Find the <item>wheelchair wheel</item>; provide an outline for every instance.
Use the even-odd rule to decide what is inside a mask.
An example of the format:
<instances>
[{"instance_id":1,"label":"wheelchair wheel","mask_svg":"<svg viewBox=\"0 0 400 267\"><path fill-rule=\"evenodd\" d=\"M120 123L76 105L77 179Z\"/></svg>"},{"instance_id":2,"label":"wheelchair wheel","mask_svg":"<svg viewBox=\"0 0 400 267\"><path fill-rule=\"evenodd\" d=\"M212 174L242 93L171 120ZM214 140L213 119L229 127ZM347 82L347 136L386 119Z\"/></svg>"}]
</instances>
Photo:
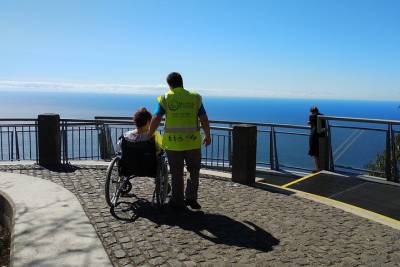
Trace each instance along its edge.
<instances>
[{"instance_id":1,"label":"wheelchair wheel","mask_svg":"<svg viewBox=\"0 0 400 267\"><path fill-rule=\"evenodd\" d=\"M114 207L117 202L118 199L121 192L120 187L123 180L122 177L119 176L118 171L118 164L119 158L115 157L110 163L107 169L105 185L105 198L107 203L110 207Z\"/></svg>"},{"instance_id":2,"label":"wheelchair wheel","mask_svg":"<svg viewBox=\"0 0 400 267\"><path fill-rule=\"evenodd\" d=\"M159 160L157 173L155 181L155 192L156 202L158 206L162 206L165 204L168 194L169 193L171 189L169 184L168 169L168 164L166 159L165 156L160 156Z\"/></svg>"}]
</instances>

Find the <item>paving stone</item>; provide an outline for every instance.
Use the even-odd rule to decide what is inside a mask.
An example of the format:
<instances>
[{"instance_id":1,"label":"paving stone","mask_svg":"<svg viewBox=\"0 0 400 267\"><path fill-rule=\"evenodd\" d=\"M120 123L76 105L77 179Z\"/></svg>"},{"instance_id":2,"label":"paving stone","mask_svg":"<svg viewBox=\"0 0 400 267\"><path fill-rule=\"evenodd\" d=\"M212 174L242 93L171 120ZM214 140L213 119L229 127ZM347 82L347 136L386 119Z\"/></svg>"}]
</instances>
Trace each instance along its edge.
<instances>
[{"instance_id":1,"label":"paving stone","mask_svg":"<svg viewBox=\"0 0 400 267\"><path fill-rule=\"evenodd\" d=\"M127 255L125 251L123 250L116 250L114 253L115 257L118 258L123 258Z\"/></svg>"},{"instance_id":2,"label":"paving stone","mask_svg":"<svg viewBox=\"0 0 400 267\"><path fill-rule=\"evenodd\" d=\"M230 183L227 179L204 176L200 178L199 201L202 206L202 211L190 211L179 214L171 212L168 208L161 210L152 205L151 200L154 187L154 179L136 177L132 190L139 198L123 198L132 206L125 211L116 211L117 215L136 219L132 221L119 220L111 215L104 198L105 166L82 166L73 172L51 172L39 166L16 165L12 166L0 166L0 171L15 172L34 176L49 180L67 188L76 195L95 228L98 232L114 266L180 266L213 266L332 266L400 266L400 231L379 224L332 207L301 198L237 184Z\"/></svg>"},{"instance_id":3,"label":"paving stone","mask_svg":"<svg viewBox=\"0 0 400 267\"><path fill-rule=\"evenodd\" d=\"M193 261L185 261L183 262L184 266L188 267L192 267L196 266L196 263Z\"/></svg>"},{"instance_id":4,"label":"paving stone","mask_svg":"<svg viewBox=\"0 0 400 267\"><path fill-rule=\"evenodd\" d=\"M130 241L130 238L128 237L121 237L123 238L119 238L119 242L122 243L126 243Z\"/></svg>"},{"instance_id":5,"label":"paving stone","mask_svg":"<svg viewBox=\"0 0 400 267\"><path fill-rule=\"evenodd\" d=\"M170 266L177 267L184 266L183 263L175 259L171 259L167 260L167 262Z\"/></svg>"},{"instance_id":6,"label":"paving stone","mask_svg":"<svg viewBox=\"0 0 400 267\"><path fill-rule=\"evenodd\" d=\"M122 246L124 249L132 249L134 246L135 245L131 242L127 243L123 243Z\"/></svg>"},{"instance_id":7,"label":"paving stone","mask_svg":"<svg viewBox=\"0 0 400 267\"><path fill-rule=\"evenodd\" d=\"M161 257L155 257L157 258L153 258L149 260L149 263L153 265L160 265L166 261Z\"/></svg>"},{"instance_id":8,"label":"paving stone","mask_svg":"<svg viewBox=\"0 0 400 267\"><path fill-rule=\"evenodd\" d=\"M131 260L134 264L134 266L137 266L144 263L146 259L142 255L138 255L138 256L131 257Z\"/></svg>"}]
</instances>

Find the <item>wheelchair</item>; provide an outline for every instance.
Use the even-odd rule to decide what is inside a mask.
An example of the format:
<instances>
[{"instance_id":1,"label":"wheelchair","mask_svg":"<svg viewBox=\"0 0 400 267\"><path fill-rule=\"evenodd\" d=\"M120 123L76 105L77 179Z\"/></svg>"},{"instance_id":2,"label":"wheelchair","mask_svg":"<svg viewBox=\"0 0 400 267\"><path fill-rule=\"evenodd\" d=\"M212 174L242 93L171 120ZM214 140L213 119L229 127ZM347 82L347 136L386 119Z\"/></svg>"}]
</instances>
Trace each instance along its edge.
<instances>
[{"instance_id":1,"label":"wheelchair","mask_svg":"<svg viewBox=\"0 0 400 267\"><path fill-rule=\"evenodd\" d=\"M114 157L107 168L105 188L105 198L108 205L112 208L116 207L119 203L120 196L121 197L127 196L132 189L132 185L131 180L137 177L150 177L154 178L155 188L153 192L152 202L161 208L166 202L167 197L171 190L169 182L167 157L165 151L156 152L156 147L154 139L148 141L138 142L129 142L122 135L121 144L121 152Z\"/></svg>"}]
</instances>

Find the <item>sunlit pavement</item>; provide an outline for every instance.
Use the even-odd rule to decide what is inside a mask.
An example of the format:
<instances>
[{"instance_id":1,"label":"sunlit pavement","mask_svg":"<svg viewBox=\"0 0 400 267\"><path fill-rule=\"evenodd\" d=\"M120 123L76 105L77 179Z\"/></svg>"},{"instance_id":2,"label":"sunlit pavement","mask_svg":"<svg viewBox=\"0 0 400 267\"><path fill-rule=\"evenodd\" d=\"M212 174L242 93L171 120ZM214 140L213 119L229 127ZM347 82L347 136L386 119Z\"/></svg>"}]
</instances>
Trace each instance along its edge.
<instances>
[{"instance_id":1,"label":"sunlit pavement","mask_svg":"<svg viewBox=\"0 0 400 267\"><path fill-rule=\"evenodd\" d=\"M134 182L133 191L139 198L125 198L112 216L104 198L105 166L80 166L77 170L50 171L34 165L14 165L12 166L0 166L0 170L26 174L50 180L65 187L77 196L90 220L98 233L111 259L115 266L135 266L139 265L160 266L184 266L207 265L229 266L233 265L280 266L308 265L319 266L337 265L342 266L400 266L400 231L338 209L290 194L275 193L266 189L255 188L231 183L228 179L201 178L199 203L203 206L201 212L189 211L178 214L166 208L162 211L152 205L151 200L154 186L151 178L139 178Z\"/></svg>"}]
</instances>

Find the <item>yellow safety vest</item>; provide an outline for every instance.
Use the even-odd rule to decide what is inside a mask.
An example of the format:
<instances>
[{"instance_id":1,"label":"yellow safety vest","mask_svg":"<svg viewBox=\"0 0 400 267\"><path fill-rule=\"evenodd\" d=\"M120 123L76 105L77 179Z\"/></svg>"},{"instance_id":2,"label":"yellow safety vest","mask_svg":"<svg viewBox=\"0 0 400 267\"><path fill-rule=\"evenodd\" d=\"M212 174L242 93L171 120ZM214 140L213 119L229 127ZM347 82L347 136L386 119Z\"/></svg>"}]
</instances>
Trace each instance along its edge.
<instances>
[{"instance_id":1,"label":"yellow safety vest","mask_svg":"<svg viewBox=\"0 0 400 267\"><path fill-rule=\"evenodd\" d=\"M174 88L173 90L169 90L166 94L158 97L157 99L159 103L164 109L166 113L166 117L163 137L162 140L162 147L167 150L178 151L197 149L201 148L201 138L198 117L198 111L201 105L201 96L196 93L187 91L183 88Z\"/></svg>"}]
</instances>

